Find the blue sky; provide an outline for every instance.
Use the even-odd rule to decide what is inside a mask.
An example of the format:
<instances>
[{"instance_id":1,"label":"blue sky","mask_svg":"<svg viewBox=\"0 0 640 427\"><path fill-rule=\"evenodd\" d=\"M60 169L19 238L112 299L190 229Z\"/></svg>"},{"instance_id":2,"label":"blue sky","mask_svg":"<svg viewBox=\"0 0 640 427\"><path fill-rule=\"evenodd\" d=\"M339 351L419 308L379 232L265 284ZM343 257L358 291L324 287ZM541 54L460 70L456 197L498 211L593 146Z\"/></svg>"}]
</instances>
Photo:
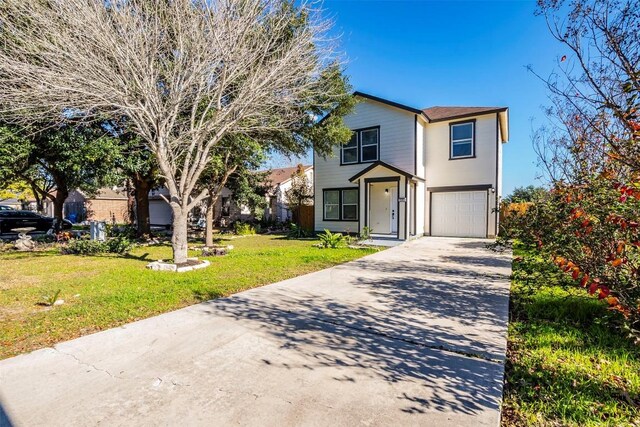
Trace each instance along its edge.
<instances>
[{"instance_id":1,"label":"blue sky","mask_svg":"<svg viewBox=\"0 0 640 427\"><path fill-rule=\"evenodd\" d=\"M439 105L506 106L510 107L510 142L504 146L504 180L503 195L509 194L515 187L539 183L536 178L539 174L531 142L532 127L538 127L546 121L541 106L550 104L543 84L525 68L530 64L540 75L549 75L564 52L562 46L549 35L544 18L535 16L535 1L388 1L324 0L325 14L335 21L334 31L341 34L340 44L347 60L346 70L354 89L418 108Z\"/></svg>"}]
</instances>

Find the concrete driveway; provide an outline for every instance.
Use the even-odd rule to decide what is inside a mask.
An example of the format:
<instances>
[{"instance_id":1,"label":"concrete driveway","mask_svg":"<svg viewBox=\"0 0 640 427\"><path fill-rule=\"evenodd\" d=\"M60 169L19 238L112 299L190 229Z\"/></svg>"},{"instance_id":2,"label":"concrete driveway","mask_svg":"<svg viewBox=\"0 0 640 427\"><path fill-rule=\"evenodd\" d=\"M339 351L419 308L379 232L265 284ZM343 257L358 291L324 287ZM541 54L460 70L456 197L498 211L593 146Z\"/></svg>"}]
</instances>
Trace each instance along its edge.
<instances>
[{"instance_id":1,"label":"concrete driveway","mask_svg":"<svg viewBox=\"0 0 640 427\"><path fill-rule=\"evenodd\" d=\"M118 425L171 425L334 426L371 425L498 426L506 342L509 283L511 256L485 250L486 240L423 238L343 265L133 323L0 362L0 402L6 422L19 426Z\"/></svg>"}]
</instances>

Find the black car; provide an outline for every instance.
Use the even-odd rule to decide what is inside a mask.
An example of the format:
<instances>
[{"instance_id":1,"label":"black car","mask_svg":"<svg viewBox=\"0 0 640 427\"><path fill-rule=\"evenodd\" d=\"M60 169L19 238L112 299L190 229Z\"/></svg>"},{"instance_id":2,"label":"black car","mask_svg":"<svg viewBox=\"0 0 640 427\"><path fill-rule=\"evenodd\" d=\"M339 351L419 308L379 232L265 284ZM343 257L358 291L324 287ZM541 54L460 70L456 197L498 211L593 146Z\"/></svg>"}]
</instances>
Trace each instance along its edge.
<instances>
[{"instance_id":1,"label":"black car","mask_svg":"<svg viewBox=\"0 0 640 427\"><path fill-rule=\"evenodd\" d=\"M16 233L13 229L22 228L36 228L32 231L38 231L45 232L52 228L54 218L43 216L34 212L22 210L0 210L0 234L9 233ZM66 220L63 220L60 227L62 229L72 229L72 223Z\"/></svg>"}]
</instances>

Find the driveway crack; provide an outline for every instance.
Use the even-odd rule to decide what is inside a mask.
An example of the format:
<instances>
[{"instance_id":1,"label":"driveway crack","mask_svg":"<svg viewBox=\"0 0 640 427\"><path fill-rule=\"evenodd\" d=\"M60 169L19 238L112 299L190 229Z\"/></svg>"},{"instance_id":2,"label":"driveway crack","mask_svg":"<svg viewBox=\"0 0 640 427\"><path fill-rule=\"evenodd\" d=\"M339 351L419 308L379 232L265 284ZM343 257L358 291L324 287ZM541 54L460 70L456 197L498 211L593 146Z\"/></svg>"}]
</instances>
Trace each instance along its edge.
<instances>
[{"instance_id":1,"label":"driveway crack","mask_svg":"<svg viewBox=\"0 0 640 427\"><path fill-rule=\"evenodd\" d=\"M83 361L73 354L64 352L57 348L53 346L53 350L60 354L71 358L75 360L78 364L92 368L93 370L107 374L109 377L119 379L125 379L125 378L115 375L105 369L100 368L93 364L89 363Z\"/></svg>"}]
</instances>

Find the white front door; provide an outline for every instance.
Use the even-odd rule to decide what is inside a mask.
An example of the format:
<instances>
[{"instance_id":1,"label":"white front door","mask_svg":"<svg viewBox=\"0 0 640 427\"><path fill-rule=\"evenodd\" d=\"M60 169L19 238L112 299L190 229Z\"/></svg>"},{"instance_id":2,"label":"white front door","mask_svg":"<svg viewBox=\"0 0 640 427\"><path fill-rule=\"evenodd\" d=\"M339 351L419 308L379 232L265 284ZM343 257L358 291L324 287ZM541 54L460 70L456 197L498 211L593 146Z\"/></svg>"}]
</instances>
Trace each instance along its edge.
<instances>
[{"instance_id":1,"label":"white front door","mask_svg":"<svg viewBox=\"0 0 640 427\"><path fill-rule=\"evenodd\" d=\"M398 206L397 191L397 187L390 188L390 195L389 199L390 205L389 209L390 215L391 234L396 234L398 230Z\"/></svg>"}]
</instances>

